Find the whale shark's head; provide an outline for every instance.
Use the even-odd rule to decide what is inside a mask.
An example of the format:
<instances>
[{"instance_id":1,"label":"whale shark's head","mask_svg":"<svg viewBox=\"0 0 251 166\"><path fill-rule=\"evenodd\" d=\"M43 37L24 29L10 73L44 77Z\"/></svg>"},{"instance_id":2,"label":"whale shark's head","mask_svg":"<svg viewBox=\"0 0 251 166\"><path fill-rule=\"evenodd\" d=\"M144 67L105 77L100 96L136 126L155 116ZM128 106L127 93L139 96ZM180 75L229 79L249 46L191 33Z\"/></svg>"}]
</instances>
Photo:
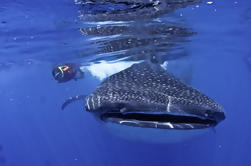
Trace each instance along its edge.
<instances>
[{"instance_id":1,"label":"whale shark's head","mask_svg":"<svg viewBox=\"0 0 251 166\"><path fill-rule=\"evenodd\" d=\"M225 115L222 108L214 101L194 88L188 86L160 67L161 66L153 65L145 62L143 63L135 64L128 68L107 78L94 92L87 97L86 102L86 110L93 113L104 122L109 122L124 125L147 128L170 129L181 129L185 130L190 129L202 129L216 126L221 121L225 119Z\"/></svg>"}]
</instances>

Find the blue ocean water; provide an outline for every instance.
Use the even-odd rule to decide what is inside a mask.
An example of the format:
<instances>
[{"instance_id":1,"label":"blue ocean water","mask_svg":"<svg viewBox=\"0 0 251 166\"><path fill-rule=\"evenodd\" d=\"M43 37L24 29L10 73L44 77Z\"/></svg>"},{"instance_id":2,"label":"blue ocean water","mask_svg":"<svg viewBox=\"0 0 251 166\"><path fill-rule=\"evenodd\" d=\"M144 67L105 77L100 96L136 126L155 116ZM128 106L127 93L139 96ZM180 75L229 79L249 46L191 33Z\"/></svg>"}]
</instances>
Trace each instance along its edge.
<instances>
[{"instance_id":1,"label":"blue ocean water","mask_svg":"<svg viewBox=\"0 0 251 166\"><path fill-rule=\"evenodd\" d=\"M125 1L108 1L38 0L34 1L24 0L17 0L13 1L1 0L0 5L0 102L0 165L13 166L68 166L159 165L179 166L188 165L220 166L224 165L233 166L237 165L246 166L250 165L251 114L249 110L251 106L251 51L250 47L251 33L251 2L246 0L184 1L170 1L170 6L160 6L158 1L149 1L150 5L145 5L147 1L134 0L136 4L120 3ZM214 99L223 106L227 118L217 126L213 132L195 138L174 143L158 143L153 141L141 141L119 137L110 132L89 113L84 110L84 103L78 102L69 106L65 111L61 111L61 106L65 99L75 95L84 94L90 94L99 84L103 78L113 72L117 72L132 63L154 59L161 64L167 62L168 70ZM64 83L57 83L52 76L52 70L55 65L70 62L89 67L89 72L85 74L85 78L75 81L74 80ZM114 67L109 70L110 65Z\"/></svg>"}]
</instances>

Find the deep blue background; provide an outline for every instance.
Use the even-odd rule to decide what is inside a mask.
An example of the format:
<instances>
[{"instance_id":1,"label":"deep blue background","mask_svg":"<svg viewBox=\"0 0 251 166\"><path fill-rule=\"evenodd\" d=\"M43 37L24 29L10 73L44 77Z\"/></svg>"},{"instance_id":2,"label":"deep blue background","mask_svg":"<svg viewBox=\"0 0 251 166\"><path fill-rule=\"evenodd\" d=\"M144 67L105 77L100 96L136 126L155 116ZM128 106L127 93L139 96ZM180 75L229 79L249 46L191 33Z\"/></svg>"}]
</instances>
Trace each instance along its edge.
<instances>
[{"instance_id":1,"label":"deep blue background","mask_svg":"<svg viewBox=\"0 0 251 166\"><path fill-rule=\"evenodd\" d=\"M226 120L216 127L216 132L190 140L174 144L154 144L134 141L119 138L108 132L97 122L91 114L80 110L84 106L81 103L70 105L68 110L63 113L60 109L62 102L70 96L91 93L100 82L91 76L77 82L73 81L63 84L58 84L52 79L51 70L55 63L67 61L85 61L85 58L76 58L85 51L82 45L86 39L80 35L79 28L83 25L78 20L77 7L72 0L36 1L14 1L0 0L0 6L0 146L0 165L17 166L77 166L84 165L107 166L118 165L123 166L132 165L166 165L170 166L189 165L220 166L224 165L233 166L239 165L248 166L251 162L250 154L251 142L251 114L250 110L251 106L251 63L250 59L251 53L251 3L246 0L235 0L239 3L232 0L216 1L210 6L204 2L197 7L192 5L174 12L178 15L181 13L188 23L198 34L191 38L191 42L187 45L186 50L192 58L194 67L193 86L199 89L220 103L226 111Z\"/></svg>"}]
</instances>

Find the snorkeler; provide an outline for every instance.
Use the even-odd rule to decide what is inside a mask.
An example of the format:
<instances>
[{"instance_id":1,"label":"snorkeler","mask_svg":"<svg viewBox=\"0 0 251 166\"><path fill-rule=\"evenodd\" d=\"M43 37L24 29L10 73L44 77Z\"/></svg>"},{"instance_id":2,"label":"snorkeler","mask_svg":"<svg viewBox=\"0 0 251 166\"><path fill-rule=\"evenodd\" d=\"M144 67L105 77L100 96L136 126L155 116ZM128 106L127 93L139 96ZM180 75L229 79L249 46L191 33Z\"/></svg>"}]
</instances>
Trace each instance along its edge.
<instances>
[{"instance_id":1,"label":"snorkeler","mask_svg":"<svg viewBox=\"0 0 251 166\"><path fill-rule=\"evenodd\" d=\"M54 78L58 83L62 83L67 82L73 79L76 80L80 79L84 77L84 73L81 71L77 65L72 63L67 63L69 64L59 65L55 66L52 71L52 74Z\"/></svg>"},{"instance_id":2,"label":"snorkeler","mask_svg":"<svg viewBox=\"0 0 251 166\"><path fill-rule=\"evenodd\" d=\"M52 74L55 80L59 83L64 83L69 81L73 79L76 80L81 79L85 77L92 76L96 78L101 81L110 76L114 74L131 66L132 64L142 62L140 61L133 62L127 61L113 61L109 62L105 61L98 61L100 62L80 64L68 63L67 63L54 66L52 70Z\"/></svg>"},{"instance_id":3,"label":"snorkeler","mask_svg":"<svg viewBox=\"0 0 251 166\"><path fill-rule=\"evenodd\" d=\"M54 66L52 70L52 74L55 80L59 83L64 83L69 81L73 79L76 80L91 76L92 77L96 78L101 81L102 81L106 78L127 68L133 65L134 64L141 63L142 61L143 60L135 61L106 61L102 60L102 61L97 62L77 63L79 64L71 63L67 63ZM154 64L158 64L167 71L167 66L168 62L166 61L159 61L159 60L154 54L149 61ZM176 75L179 75L180 72L175 72Z\"/></svg>"}]
</instances>

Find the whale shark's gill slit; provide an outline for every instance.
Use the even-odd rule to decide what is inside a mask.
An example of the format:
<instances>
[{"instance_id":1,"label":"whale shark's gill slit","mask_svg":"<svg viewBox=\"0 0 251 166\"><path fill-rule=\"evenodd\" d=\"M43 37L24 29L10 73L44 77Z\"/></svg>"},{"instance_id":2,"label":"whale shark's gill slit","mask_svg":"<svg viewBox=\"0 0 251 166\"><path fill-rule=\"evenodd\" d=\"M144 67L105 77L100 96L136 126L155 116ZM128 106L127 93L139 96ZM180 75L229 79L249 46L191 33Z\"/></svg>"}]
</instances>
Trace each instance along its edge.
<instances>
[{"instance_id":1,"label":"whale shark's gill slit","mask_svg":"<svg viewBox=\"0 0 251 166\"><path fill-rule=\"evenodd\" d=\"M64 102L61 107L62 111L63 110L70 104L76 101L83 100L87 99L86 98L86 95L76 95L78 96L71 97Z\"/></svg>"}]
</instances>

